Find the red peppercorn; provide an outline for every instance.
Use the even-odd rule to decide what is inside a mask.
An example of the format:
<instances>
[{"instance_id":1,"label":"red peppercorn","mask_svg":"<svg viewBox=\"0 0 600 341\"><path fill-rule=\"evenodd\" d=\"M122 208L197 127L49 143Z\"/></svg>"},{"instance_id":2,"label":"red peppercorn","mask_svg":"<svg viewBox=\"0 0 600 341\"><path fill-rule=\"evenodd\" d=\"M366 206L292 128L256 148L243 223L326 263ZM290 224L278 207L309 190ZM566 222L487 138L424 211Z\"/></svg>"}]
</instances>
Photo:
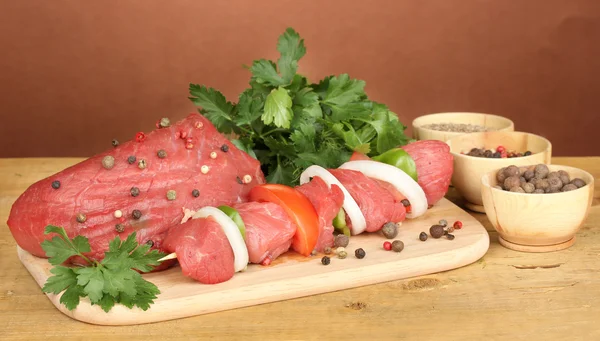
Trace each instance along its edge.
<instances>
[{"instance_id":1,"label":"red peppercorn","mask_svg":"<svg viewBox=\"0 0 600 341\"><path fill-rule=\"evenodd\" d=\"M186 143L193 143L193 138L190 137L186 139Z\"/></svg>"},{"instance_id":2,"label":"red peppercorn","mask_svg":"<svg viewBox=\"0 0 600 341\"><path fill-rule=\"evenodd\" d=\"M388 251L392 249L392 243L388 241L387 241L383 243L383 248Z\"/></svg>"},{"instance_id":3,"label":"red peppercorn","mask_svg":"<svg viewBox=\"0 0 600 341\"><path fill-rule=\"evenodd\" d=\"M175 135L176 138L181 138L181 132L176 132Z\"/></svg>"},{"instance_id":4,"label":"red peppercorn","mask_svg":"<svg viewBox=\"0 0 600 341\"><path fill-rule=\"evenodd\" d=\"M139 142L143 142L145 140L146 136L143 132L138 132L136 135L136 141Z\"/></svg>"},{"instance_id":5,"label":"red peppercorn","mask_svg":"<svg viewBox=\"0 0 600 341\"><path fill-rule=\"evenodd\" d=\"M500 145L500 147L499 145L496 149L496 151L501 153L506 151L505 147L504 147Z\"/></svg>"},{"instance_id":6,"label":"red peppercorn","mask_svg":"<svg viewBox=\"0 0 600 341\"><path fill-rule=\"evenodd\" d=\"M461 221L455 221L453 225L454 229L458 229L457 230L462 228L463 224Z\"/></svg>"},{"instance_id":7,"label":"red peppercorn","mask_svg":"<svg viewBox=\"0 0 600 341\"><path fill-rule=\"evenodd\" d=\"M507 158L508 156L507 152L506 151L502 151L504 152L501 152L501 158Z\"/></svg>"},{"instance_id":8,"label":"red peppercorn","mask_svg":"<svg viewBox=\"0 0 600 341\"><path fill-rule=\"evenodd\" d=\"M180 134L181 138L184 139L187 137L187 132L181 131Z\"/></svg>"}]
</instances>

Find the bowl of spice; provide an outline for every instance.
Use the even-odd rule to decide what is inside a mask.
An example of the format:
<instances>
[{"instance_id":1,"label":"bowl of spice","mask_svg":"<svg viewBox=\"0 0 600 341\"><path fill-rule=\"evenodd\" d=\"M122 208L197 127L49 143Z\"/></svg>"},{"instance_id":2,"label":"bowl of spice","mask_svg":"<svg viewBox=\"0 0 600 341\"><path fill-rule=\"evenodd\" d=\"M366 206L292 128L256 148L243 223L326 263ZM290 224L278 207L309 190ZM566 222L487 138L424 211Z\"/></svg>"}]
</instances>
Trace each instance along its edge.
<instances>
[{"instance_id":1,"label":"bowl of spice","mask_svg":"<svg viewBox=\"0 0 600 341\"><path fill-rule=\"evenodd\" d=\"M469 209L481 213L485 213L481 193L481 177L491 171L512 165L521 166L543 163L548 165L551 160L551 143L545 138L531 133L508 131L495 131L460 135L447 141L454 159L452 183L458 192L466 201L465 206Z\"/></svg>"},{"instance_id":2,"label":"bowl of spice","mask_svg":"<svg viewBox=\"0 0 600 341\"><path fill-rule=\"evenodd\" d=\"M550 165L538 164L529 166L520 166L512 165L489 172L481 178L483 204L488 218L499 235L499 243L510 249L528 252L549 252L567 248L574 244L576 233L585 222L592 204L594 189L594 177L589 173L581 169L560 165Z\"/></svg>"},{"instance_id":3,"label":"bowl of spice","mask_svg":"<svg viewBox=\"0 0 600 341\"><path fill-rule=\"evenodd\" d=\"M514 123L510 119L500 116L482 113L456 112L449 112L447 113L438 113L430 114L418 117L412 121L413 134L413 138L417 140L435 140L446 141L457 136L468 133L494 131L514 131Z\"/></svg>"}]
</instances>

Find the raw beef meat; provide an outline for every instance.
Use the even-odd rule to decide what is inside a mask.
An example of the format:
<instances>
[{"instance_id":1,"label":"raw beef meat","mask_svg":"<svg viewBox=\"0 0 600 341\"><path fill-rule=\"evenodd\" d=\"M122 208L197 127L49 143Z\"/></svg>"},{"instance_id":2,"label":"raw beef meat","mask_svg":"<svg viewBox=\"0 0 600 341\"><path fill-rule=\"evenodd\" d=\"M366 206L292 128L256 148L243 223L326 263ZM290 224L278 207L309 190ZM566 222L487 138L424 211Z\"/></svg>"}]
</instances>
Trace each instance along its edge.
<instances>
[{"instance_id":1,"label":"raw beef meat","mask_svg":"<svg viewBox=\"0 0 600 341\"><path fill-rule=\"evenodd\" d=\"M372 232L380 230L385 223L390 222L399 222L405 220L406 211L404 206L395 200L394 196L377 182L369 178L362 173L357 171L341 169L328 169L343 185L357 203L366 220L367 225L366 232Z\"/></svg>"},{"instance_id":2,"label":"raw beef meat","mask_svg":"<svg viewBox=\"0 0 600 341\"><path fill-rule=\"evenodd\" d=\"M425 193L429 205L433 205L442 198L444 197L448 190L450 184L453 171L453 157L447 144L441 141L433 140L424 140L411 143L402 147L411 157L414 161L416 165L418 179L418 183L422 188Z\"/></svg>"},{"instance_id":3,"label":"raw beef meat","mask_svg":"<svg viewBox=\"0 0 600 341\"><path fill-rule=\"evenodd\" d=\"M269 203L248 202L234 205L234 208L238 211L244 222L246 230L246 245L248 249L250 263L261 263L265 262L267 264L289 249L294 235L296 231L296 225L292 222L283 208L277 204Z\"/></svg>"},{"instance_id":4,"label":"raw beef meat","mask_svg":"<svg viewBox=\"0 0 600 341\"><path fill-rule=\"evenodd\" d=\"M303 185L296 187L296 189L306 196L310 201L314 207L319 217L319 237L315 249L320 252L326 247L333 247L334 238L333 234L334 228L332 225L333 220L342 206L344 199L344 194L338 186L334 185L329 188L327 184L319 177L313 177L311 181Z\"/></svg>"},{"instance_id":5,"label":"raw beef meat","mask_svg":"<svg viewBox=\"0 0 600 341\"><path fill-rule=\"evenodd\" d=\"M182 208L197 209L208 205L215 206L246 201L247 192L254 186L265 182L259 162L234 146L203 116L192 114L183 120L172 126L156 130L145 136L140 132L134 141L123 143L115 148L95 156L32 185L14 203L8 221L11 232L20 247L37 256L45 256L40 244L43 240L53 236L45 236L43 232L46 225L54 225L64 227L71 238L79 234L88 237L92 250L87 256L97 260L102 258L109 242L118 234L123 238L136 230L138 242L143 243L151 240L157 249L162 249L162 243L170 227L179 224L183 216ZM104 156L113 156L115 165L109 169L102 166ZM166 193L171 190L175 191L176 199L169 200ZM77 214L85 214L85 222L77 222ZM138 220L131 215L135 209L142 213ZM246 174L252 177L248 184L241 181ZM53 181L60 181L60 188L54 189L52 185ZM139 189L139 196L132 195L132 187ZM143 158L146 168L137 166ZM199 190L199 196L191 195L194 189ZM128 162L128 157L136 157L136 162Z\"/></svg>"},{"instance_id":6,"label":"raw beef meat","mask_svg":"<svg viewBox=\"0 0 600 341\"><path fill-rule=\"evenodd\" d=\"M229 242L221 227L218 223L211 219L197 218L199 219L192 219L183 224L171 227L167 237L164 241L164 248L169 252L176 252L178 260L184 275L205 284L214 284L226 281L232 278L234 274L234 254Z\"/></svg>"}]
</instances>

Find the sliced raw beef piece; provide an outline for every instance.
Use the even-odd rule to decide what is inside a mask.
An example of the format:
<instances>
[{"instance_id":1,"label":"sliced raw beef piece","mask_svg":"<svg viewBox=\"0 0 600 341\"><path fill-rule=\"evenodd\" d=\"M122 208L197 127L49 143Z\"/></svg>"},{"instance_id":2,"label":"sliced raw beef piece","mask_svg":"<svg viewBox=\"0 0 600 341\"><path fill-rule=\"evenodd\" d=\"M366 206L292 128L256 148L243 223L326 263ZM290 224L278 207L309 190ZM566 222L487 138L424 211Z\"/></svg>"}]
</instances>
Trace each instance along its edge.
<instances>
[{"instance_id":1,"label":"sliced raw beef piece","mask_svg":"<svg viewBox=\"0 0 600 341\"><path fill-rule=\"evenodd\" d=\"M190 220L185 223L172 227L169 232L167 237L164 241L164 249L169 252L175 252L184 275L205 284L214 284L226 281L232 278L234 274L234 256L233 251L227 238L220 225L212 219L199 218Z\"/></svg>"},{"instance_id":2,"label":"sliced raw beef piece","mask_svg":"<svg viewBox=\"0 0 600 341\"><path fill-rule=\"evenodd\" d=\"M310 201L314 207L319 217L319 237L315 249L320 252L326 247L332 247L334 240L333 232L334 228L332 222L342 206L344 199L344 194L338 186L334 185L329 188L327 184L319 177L313 177L311 181L303 185L296 187L296 189L306 196Z\"/></svg>"},{"instance_id":3,"label":"sliced raw beef piece","mask_svg":"<svg viewBox=\"0 0 600 341\"><path fill-rule=\"evenodd\" d=\"M369 178L362 173L357 171L341 169L328 169L342 184L348 191L360 208L366 220L367 225L366 232L372 232L380 230L385 223L390 222L399 222L405 220L406 211L404 206L395 200L394 196L377 182Z\"/></svg>"},{"instance_id":4,"label":"sliced raw beef piece","mask_svg":"<svg viewBox=\"0 0 600 341\"><path fill-rule=\"evenodd\" d=\"M453 171L453 157L447 144L441 141L433 140L423 140L414 142L402 147L411 157L414 161L416 165L418 179L418 183L422 188L426 195L427 199L429 205L433 205L442 198L444 197L448 190L450 184Z\"/></svg>"},{"instance_id":5,"label":"sliced raw beef piece","mask_svg":"<svg viewBox=\"0 0 600 341\"><path fill-rule=\"evenodd\" d=\"M263 263L268 264L289 249L294 235L296 231L296 226L289 218L287 214L281 206L273 203L267 203L250 202L233 205L233 207L238 211L244 223L246 230L246 245L248 249L250 263Z\"/></svg>"},{"instance_id":6,"label":"sliced raw beef piece","mask_svg":"<svg viewBox=\"0 0 600 341\"><path fill-rule=\"evenodd\" d=\"M45 236L43 232L46 225L54 225L64 227L71 238L79 234L88 237L92 250L87 257L101 259L110 242L118 233L123 239L133 231L137 231L137 238L140 244L152 239L155 248L161 249L162 241L170 227L179 223L183 216L182 207L197 209L208 205L215 206L245 201L249 190L256 185L265 182L259 162L234 146L203 116L193 114L172 126L156 130L145 136L140 132L135 140L121 144L117 147L95 156L32 185L14 202L8 221L11 232L20 247L37 256L45 256L40 244L43 240L52 236ZM115 165L109 169L102 166L104 156L113 156ZM251 175L251 183L239 184L244 175ZM168 200L167 193L170 189L176 192L175 200ZM138 220L132 217L133 210L139 210L142 214ZM86 216L85 222L78 222L76 217L80 213ZM53 181L60 181L60 188L54 189L52 185ZM132 195L132 187L139 189L139 195ZM195 188L200 192L198 198L191 194ZM121 210L122 218L114 217L117 210ZM128 157L136 157L136 162L128 162ZM142 159L146 168L137 166ZM209 157L214 152L217 158Z\"/></svg>"}]
</instances>

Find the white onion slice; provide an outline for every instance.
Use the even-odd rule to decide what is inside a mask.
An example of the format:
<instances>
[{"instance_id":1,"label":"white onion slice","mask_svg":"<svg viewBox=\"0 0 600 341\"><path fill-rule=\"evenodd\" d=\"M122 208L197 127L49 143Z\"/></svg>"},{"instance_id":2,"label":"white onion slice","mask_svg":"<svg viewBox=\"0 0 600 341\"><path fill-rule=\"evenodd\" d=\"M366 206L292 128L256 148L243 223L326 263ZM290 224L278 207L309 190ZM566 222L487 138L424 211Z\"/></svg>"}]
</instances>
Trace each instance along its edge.
<instances>
[{"instance_id":1,"label":"white onion slice","mask_svg":"<svg viewBox=\"0 0 600 341\"><path fill-rule=\"evenodd\" d=\"M217 208L209 206L200 209L193 215L192 219L212 217L222 228L231 246L234 254L234 271L237 272L244 270L247 266L249 261L249 254L244 240L236 223L223 212Z\"/></svg>"},{"instance_id":2,"label":"white onion slice","mask_svg":"<svg viewBox=\"0 0 600 341\"><path fill-rule=\"evenodd\" d=\"M330 187L335 184L341 189L344 194L344 201L342 206L352 224L351 231L351 235L357 235L363 232L366 228L366 221L359 206L350 194L335 176L326 169L317 165L312 165L303 172L300 177L300 183L303 184L309 182L312 177L318 176Z\"/></svg>"},{"instance_id":3,"label":"white onion slice","mask_svg":"<svg viewBox=\"0 0 600 341\"><path fill-rule=\"evenodd\" d=\"M427 199L423 190L416 181L399 168L381 162L366 160L350 161L343 164L338 168L342 169L346 169L358 171L371 178L390 183L402 194L410 201L411 207L411 213L407 213L405 217L412 219L420 216L426 212L428 206Z\"/></svg>"}]
</instances>

